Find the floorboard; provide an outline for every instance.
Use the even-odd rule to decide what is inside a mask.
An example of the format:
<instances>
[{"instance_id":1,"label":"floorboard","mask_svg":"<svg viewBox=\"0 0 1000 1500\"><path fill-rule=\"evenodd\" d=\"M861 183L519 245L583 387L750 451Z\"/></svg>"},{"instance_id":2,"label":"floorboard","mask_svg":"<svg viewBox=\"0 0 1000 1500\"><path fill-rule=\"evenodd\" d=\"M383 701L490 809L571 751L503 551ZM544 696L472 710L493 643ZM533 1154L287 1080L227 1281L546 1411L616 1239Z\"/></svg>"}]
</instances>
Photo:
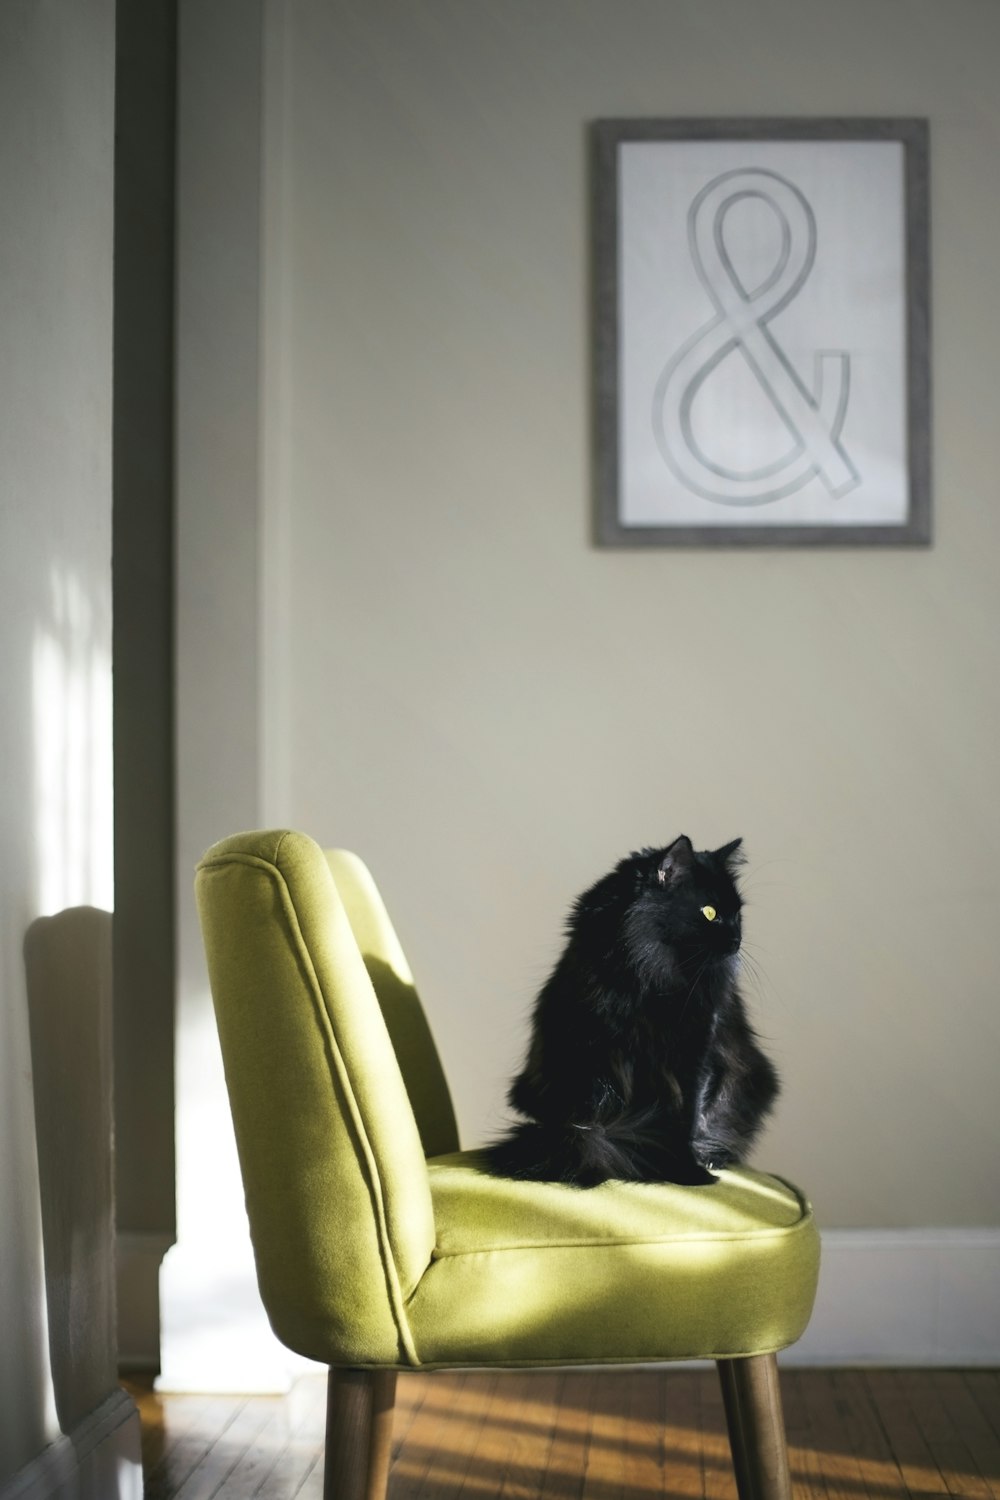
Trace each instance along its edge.
<instances>
[{"instance_id":1,"label":"floorboard","mask_svg":"<svg viewBox=\"0 0 1000 1500\"><path fill-rule=\"evenodd\" d=\"M401 1375L399 1379L388 1500L686 1500L737 1500L718 1381L711 1365L702 1370L548 1371ZM781 1373L794 1500L919 1500L948 1495L956 1500L1000 1500L1000 1370L793 1370ZM140 1408L146 1500L322 1500L325 1381L309 1375L287 1397L159 1396L143 1381L125 1382Z\"/></svg>"}]
</instances>

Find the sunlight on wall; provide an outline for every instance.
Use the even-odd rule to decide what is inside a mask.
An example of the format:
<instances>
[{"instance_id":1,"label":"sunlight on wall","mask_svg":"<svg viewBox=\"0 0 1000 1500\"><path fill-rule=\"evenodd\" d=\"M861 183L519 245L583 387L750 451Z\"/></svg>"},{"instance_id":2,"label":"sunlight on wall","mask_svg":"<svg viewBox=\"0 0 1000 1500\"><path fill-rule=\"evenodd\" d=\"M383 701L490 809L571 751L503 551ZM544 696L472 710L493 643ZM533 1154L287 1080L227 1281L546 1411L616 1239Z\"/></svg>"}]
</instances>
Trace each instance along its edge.
<instances>
[{"instance_id":1,"label":"sunlight on wall","mask_svg":"<svg viewBox=\"0 0 1000 1500\"><path fill-rule=\"evenodd\" d=\"M71 906L86 904L113 910L112 737L112 696L109 622L100 617L80 578L71 570L53 564L49 581L49 622L37 630L33 649L33 706L35 753L35 808L39 915L50 915Z\"/></svg>"},{"instance_id":2,"label":"sunlight on wall","mask_svg":"<svg viewBox=\"0 0 1000 1500\"><path fill-rule=\"evenodd\" d=\"M33 915L51 916L77 905L113 908L112 744L112 702L109 607L105 590L95 594L78 571L52 562L40 620L33 631L31 671L33 760L33 801L28 815L33 822L35 851ZM36 1318L43 1336L45 1427L50 1442L60 1430L48 1369L48 1311L45 1301L40 1218L31 1233L31 1256L37 1258L37 1270L31 1281L42 1290Z\"/></svg>"}]
</instances>

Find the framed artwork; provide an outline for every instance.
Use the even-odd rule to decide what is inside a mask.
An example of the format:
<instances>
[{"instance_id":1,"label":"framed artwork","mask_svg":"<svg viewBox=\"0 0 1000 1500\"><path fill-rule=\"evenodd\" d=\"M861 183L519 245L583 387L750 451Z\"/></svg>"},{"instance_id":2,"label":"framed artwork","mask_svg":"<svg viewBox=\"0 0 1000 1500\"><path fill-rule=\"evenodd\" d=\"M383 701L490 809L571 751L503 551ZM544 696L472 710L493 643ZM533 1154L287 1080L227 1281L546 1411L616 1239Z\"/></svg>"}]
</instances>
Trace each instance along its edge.
<instances>
[{"instance_id":1,"label":"framed artwork","mask_svg":"<svg viewBox=\"0 0 1000 1500\"><path fill-rule=\"evenodd\" d=\"M927 544L931 541L928 133L926 121L901 119L657 120L599 120L592 127L594 190L595 353L597 540L607 546Z\"/></svg>"}]
</instances>

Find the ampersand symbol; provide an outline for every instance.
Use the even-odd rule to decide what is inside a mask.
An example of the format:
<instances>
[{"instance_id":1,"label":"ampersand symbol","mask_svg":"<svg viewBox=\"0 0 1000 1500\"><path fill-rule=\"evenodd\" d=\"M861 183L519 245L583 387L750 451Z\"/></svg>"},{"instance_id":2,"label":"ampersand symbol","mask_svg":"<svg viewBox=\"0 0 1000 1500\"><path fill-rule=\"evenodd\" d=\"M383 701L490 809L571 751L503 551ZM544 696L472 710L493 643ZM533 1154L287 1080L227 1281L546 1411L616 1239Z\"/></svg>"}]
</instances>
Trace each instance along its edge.
<instances>
[{"instance_id":1,"label":"ampersand symbol","mask_svg":"<svg viewBox=\"0 0 1000 1500\"><path fill-rule=\"evenodd\" d=\"M760 169L737 169L713 179L693 200L688 215L688 238L693 264L718 313L691 338L666 366L655 387L652 417L655 438L666 464L688 489L709 500L733 506L762 505L792 494L817 475L833 497L844 495L860 483L860 477L840 442L849 396L850 356L838 350L817 352L814 391L810 392L767 325L797 295L813 268L816 250L816 222L809 204L797 187L775 173ZM723 360L738 350L793 439L793 447L770 464L745 472L727 468L702 451L692 426L691 409L698 392ZM745 289L726 247L725 219L733 205L747 198L762 199L778 218L782 238L778 257L769 277L754 289Z\"/></svg>"}]
</instances>

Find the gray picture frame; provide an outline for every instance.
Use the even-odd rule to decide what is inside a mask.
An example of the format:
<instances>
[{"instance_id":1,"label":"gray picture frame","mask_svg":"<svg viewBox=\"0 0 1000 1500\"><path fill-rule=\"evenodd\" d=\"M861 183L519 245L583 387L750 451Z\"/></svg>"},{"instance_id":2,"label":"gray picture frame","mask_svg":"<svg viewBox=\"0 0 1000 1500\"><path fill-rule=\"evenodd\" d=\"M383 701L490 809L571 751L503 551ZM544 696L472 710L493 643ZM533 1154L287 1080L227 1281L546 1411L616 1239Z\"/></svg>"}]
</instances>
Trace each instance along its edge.
<instances>
[{"instance_id":1,"label":"gray picture frame","mask_svg":"<svg viewBox=\"0 0 1000 1500\"><path fill-rule=\"evenodd\" d=\"M595 543L600 547L927 546L932 542L930 312L929 123L923 119L875 118L740 119L601 119L591 123ZM900 162L903 231L898 256L903 272L901 325L906 349L894 355L903 373L897 400L899 437L895 473L898 515L890 523L781 520L772 525L762 518L762 502L727 501L724 521L717 504L710 525L658 516L653 522L626 520L630 501L623 463L626 386L622 374L629 356L629 329L644 326L633 316L628 328L622 312L622 255L634 253L623 241L621 154L630 143L734 143L734 161L752 163L755 142L898 142L903 150L890 158ZM817 403L786 359L785 371L800 389L789 393L818 411ZM698 493L695 479L674 475L664 480L664 492L682 485ZM744 352L738 329L725 348ZM690 243L697 198L689 211L687 234ZM721 217L716 216L715 243L722 249ZM716 366L727 354L716 339ZM768 337L761 316L756 342ZM732 282L746 302L745 291L733 276ZM848 400L843 399L839 420L843 423ZM683 496L687 510L700 504ZM785 413L783 426L796 430ZM788 222L784 224L787 261ZM696 325L700 314L689 312ZM822 392L822 374L815 389Z\"/></svg>"}]
</instances>

